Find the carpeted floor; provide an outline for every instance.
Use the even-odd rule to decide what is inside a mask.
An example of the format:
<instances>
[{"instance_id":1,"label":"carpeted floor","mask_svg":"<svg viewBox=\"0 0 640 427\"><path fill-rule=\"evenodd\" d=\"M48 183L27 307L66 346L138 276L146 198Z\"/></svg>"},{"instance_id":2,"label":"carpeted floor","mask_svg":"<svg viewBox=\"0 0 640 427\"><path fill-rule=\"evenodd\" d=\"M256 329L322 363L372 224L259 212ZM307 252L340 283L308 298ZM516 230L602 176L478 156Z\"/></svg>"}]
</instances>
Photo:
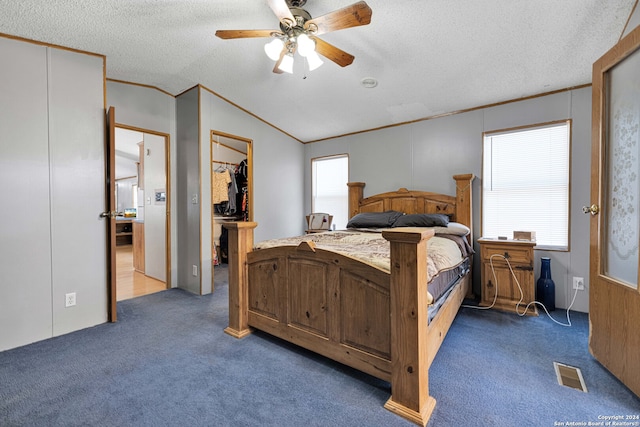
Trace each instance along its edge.
<instances>
[{"instance_id":1,"label":"carpeted floor","mask_svg":"<svg viewBox=\"0 0 640 427\"><path fill-rule=\"evenodd\" d=\"M215 267L216 289L213 295L200 297L175 289L118 303L118 323L106 324L0 353L0 426L403 426L412 425L382 408L390 393L389 384L258 332L238 341L222 332L227 325L227 295L226 267ZM513 314L462 308L430 370L430 389L438 404L428 426L549 426L602 421L602 417L640 415L640 401L591 357L587 351L588 316L572 312L572 328L560 327L544 316L521 318ZM589 393L558 385L552 362L556 361L581 368ZM563 311L552 313L562 321Z\"/></svg>"}]
</instances>

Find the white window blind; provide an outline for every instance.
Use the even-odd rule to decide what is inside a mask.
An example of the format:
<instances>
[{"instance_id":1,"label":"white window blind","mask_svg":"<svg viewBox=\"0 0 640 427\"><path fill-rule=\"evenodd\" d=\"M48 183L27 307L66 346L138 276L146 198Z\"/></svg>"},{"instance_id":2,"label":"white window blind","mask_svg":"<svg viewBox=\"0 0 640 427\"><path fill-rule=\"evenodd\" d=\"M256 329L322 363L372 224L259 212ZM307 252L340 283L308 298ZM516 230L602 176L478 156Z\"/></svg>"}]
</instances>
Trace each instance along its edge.
<instances>
[{"instance_id":1,"label":"white window blind","mask_svg":"<svg viewBox=\"0 0 640 427\"><path fill-rule=\"evenodd\" d=\"M335 156L312 159L312 211L326 213L333 215L332 225L333 223L337 229L345 229L348 219L348 155Z\"/></svg>"},{"instance_id":2,"label":"white window blind","mask_svg":"<svg viewBox=\"0 0 640 427\"><path fill-rule=\"evenodd\" d=\"M504 132L486 133L484 137L483 158L482 227L482 237L513 236L513 231L535 231L537 246L541 248L560 250L568 250L570 133L570 120L562 123L557 123Z\"/></svg>"}]
</instances>

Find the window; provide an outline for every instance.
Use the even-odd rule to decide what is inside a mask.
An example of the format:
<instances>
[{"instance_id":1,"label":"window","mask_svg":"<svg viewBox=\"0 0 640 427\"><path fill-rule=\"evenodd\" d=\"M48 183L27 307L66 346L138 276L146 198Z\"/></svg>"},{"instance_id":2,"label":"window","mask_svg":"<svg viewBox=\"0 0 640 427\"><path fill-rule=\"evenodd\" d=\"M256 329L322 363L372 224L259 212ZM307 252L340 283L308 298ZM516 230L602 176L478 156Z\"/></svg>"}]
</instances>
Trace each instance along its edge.
<instances>
[{"instance_id":1,"label":"window","mask_svg":"<svg viewBox=\"0 0 640 427\"><path fill-rule=\"evenodd\" d=\"M348 219L348 155L339 155L337 156L325 157L312 159L312 211L327 213L333 216L332 224L339 229L345 229Z\"/></svg>"},{"instance_id":2,"label":"window","mask_svg":"<svg viewBox=\"0 0 640 427\"><path fill-rule=\"evenodd\" d=\"M513 231L532 231L536 233L537 248L560 250L568 250L569 206L570 120L511 130L485 133L483 145L482 226L482 237L513 236Z\"/></svg>"}]
</instances>

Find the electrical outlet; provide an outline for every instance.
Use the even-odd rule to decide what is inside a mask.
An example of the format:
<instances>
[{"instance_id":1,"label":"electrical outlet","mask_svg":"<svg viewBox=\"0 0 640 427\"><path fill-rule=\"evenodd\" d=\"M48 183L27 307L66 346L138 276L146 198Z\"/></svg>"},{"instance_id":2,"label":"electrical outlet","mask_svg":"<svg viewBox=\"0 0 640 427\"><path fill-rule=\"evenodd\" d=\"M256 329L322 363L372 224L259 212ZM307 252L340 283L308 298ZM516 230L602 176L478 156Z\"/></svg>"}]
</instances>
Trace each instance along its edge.
<instances>
[{"instance_id":1,"label":"electrical outlet","mask_svg":"<svg viewBox=\"0 0 640 427\"><path fill-rule=\"evenodd\" d=\"M580 277L573 277L573 289L576 290L584 290L584 278Z\"/></svg>"},{"instance_id":2,"label":"electrical outlet","mask_svg":"<svg viewBox=\"0 0 640 427\"><path fill-rule=\"evenodd\" d=\"M69 307L77 305L76 304L76 293L74 292L72 293L67 293L65 296L65 307Z\"/></svg>"},{"instance_id":3,"label":"electrical outlet","mask_svg":"<svg viewBox=\"0 0 640 427\"><path fill-rule=\"evenodd\" d=\"M193 276L197 276L198 274L198 269L197 265L192 265L192 274Z\"/></svg>"}]
</instances>

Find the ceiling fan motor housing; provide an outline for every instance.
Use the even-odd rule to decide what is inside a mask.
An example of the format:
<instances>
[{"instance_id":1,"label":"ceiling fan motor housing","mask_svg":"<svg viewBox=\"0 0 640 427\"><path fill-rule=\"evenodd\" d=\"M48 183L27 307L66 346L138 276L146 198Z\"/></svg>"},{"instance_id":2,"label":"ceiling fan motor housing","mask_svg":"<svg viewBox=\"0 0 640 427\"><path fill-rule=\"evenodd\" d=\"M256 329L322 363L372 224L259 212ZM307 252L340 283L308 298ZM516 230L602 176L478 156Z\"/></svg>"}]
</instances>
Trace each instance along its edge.
<instances>
[{"instance_id":1,"label":"ceiling fan motor housing","mask_svg":"<svg viewBox=\"0 0 640 427\"><path fill-rule=\"evenodd\" d=\"M287 3L290 8L292 7L296 7L297 8L302 7L306 4L307 0L287 0Z\"/></svg>"},{"instance_id":2,"label":"ceiling fan motor housing","mask_svg":"<svg viewBox=\"0 0 640 427\"><path fill-rule=\"evenodd\" d=\"M301 8L297 7L290 7L291 14L292 14L296 21L291 27L287 26L287 22L281 22L280 25L281 30L286 34L290 36L293 35L297 35L301 32L304 32L304 25L307 21L311 19L311 15L305 10ZM290 32L296 33L291 35Z\"/></svg>"}]
</instances>

